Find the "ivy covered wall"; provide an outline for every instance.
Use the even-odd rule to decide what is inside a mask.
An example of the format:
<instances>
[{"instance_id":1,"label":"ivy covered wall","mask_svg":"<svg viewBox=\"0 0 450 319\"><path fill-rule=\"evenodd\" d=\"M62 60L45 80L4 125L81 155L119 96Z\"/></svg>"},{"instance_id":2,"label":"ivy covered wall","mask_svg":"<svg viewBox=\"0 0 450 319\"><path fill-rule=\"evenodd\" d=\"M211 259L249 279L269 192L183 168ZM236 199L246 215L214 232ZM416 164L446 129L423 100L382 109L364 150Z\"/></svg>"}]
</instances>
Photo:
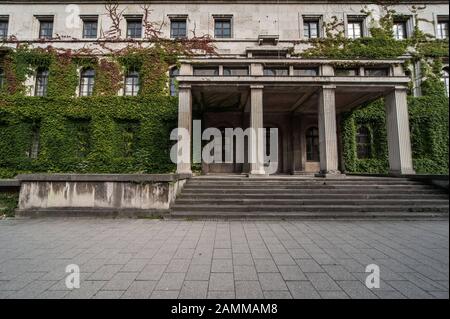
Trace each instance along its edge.
<instances>
[{"instance_id":1,"label":"ivy covered wall","mask_svg":"<svg viewBox=\"0 0 450 319\"><path fill-rule=\"evenodd\" d=\"M408 97L409 117L414 168L417 173L436 174L448 174L449 168L449 110L448 105L449 101L444 92L442 83L436 82L432 85L436 88L435 93L418 97ZM341 123L342 155L345 172L362 173L385 173L389 171L385 108L383 100L379 100L343 115ZM356 134L358 127L363 125L369 129L372 149L370 158L361 159L357 158L357 147Z\"/></svg>"},{"instance_id":2,"label":"ivy covered wall","mask_svg":"<svg viewBox=\"0 0 450 319\"><path fill-rule=\"evenodd\" d=\"M175 97L94 97L74 99L54 98L38 98L26 97L6 100L7 106L0 107L0 178L12 177L19 173L28 172L131 173L156 173L173 171L174 167L169 158L171 143L169 139L171 130L176 127L177 113L177 102ZM33 150L33 143L39 143L39 154L35 158L31 154ZM34 130L39 130L38 141L33 138Z\"/></svg>"}]
</instances>

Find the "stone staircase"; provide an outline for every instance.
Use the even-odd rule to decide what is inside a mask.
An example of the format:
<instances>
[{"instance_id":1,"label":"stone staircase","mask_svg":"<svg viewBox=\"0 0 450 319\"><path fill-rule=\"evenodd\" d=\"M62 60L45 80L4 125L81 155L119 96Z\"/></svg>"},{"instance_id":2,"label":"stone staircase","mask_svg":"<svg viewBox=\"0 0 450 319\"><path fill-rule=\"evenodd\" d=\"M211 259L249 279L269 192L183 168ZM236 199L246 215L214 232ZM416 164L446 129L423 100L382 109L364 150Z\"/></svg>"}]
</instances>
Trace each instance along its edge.
<instances>
[{"instance_id":1,"label":"stone staircase","mask_svg":"<svg viewBox=\"0 0 450 319\"><path fill-rule=\"evenodd\" d=\"M316 218L416 218L439 217L448 218L449 206L449 198L447 192L440 188L404 178L374 177L362 177L350 176L333 179L328 179L308 177L276 177L250 178L238 176L203 176L190 179L187 183L171 208L169 218L228 218L235 219L256 218L260 219L299 218L311 219Z\"/></svg>"}]
</instances>

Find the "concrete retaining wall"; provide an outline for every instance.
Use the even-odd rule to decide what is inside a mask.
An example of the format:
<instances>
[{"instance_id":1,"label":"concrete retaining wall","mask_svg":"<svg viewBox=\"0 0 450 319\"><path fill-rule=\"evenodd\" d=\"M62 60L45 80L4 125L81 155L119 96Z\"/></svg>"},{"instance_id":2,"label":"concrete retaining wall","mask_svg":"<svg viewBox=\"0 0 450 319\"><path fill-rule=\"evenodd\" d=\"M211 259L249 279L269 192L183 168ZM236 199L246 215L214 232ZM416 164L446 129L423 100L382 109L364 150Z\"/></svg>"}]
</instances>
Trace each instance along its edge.
<instances>
[{"instance_id":1,"label":"concrete retaining wall","mask_svg":"<svg viewBox=\"0 0 450 319\"><path fill-rule=\"evenodd\" d=\"M156 213L163 213L168 211L170 206L183 186L189 176L176 174L152 175L107 175L100 174L86 175L64 174L33 174L16 176L21 184L19 203L15 216L72 216L147 216Z\"/></svg>"}]
</instances>

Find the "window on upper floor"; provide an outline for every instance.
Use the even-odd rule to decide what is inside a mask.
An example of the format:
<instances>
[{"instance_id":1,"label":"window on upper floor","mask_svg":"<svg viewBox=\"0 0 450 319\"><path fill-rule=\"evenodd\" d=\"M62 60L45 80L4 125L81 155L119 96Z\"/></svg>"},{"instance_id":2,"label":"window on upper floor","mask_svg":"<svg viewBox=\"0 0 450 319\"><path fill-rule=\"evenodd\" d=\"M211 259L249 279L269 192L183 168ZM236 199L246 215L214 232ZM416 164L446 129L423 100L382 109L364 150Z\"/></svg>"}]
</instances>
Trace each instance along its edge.
<instances>
[{"instance_id":1,"label":"window on upper floor","mask_svg":"<svg viewBox=\"0 0 450 319\"><path fill-rule=\"evenodd\" d=\"M356 137L357 151L357 155L358 159L367 159L372 157L371 155L372 147L372 143L370 131L367 126L361 125L357 130Z\"/></svg>"},{"instance_id":2,"label":"window on upper floor","mask_svg":"<svg viewBox=\"0 0 450 319\"><path fill-rule=\"evenodd\" d=\"M88 68L82 70L80 78L80 88L79 95L82 96L92 96L94 87L95 76L95 72L92 68Z\"/></svg>"},{"instance_id":3,"label":"window on upper floor","mask_svg":"<svg viewBox=\"0 0 450 319\"><path fill-rule=\"evenodd\" d=\"M264 76L288 76L289 74L289 70L288 68L280 67L267 67L269 68L264 68Z\"/></svg>"},{"instance_id":4,"label":"window on upper floor","mask_svg":"<svg viewBox=\"0 0 450 319\"><path fill-rule=\"evenodd\" d=\"M140 18L135 17L131 18L126 18L127 24L127 37L130 38L142 38L142 17Z\"/></svg>"},{"instance_id":5,"label":"window on upper floor","mask_svg":"<svg viewBox=\"0 0 450 319\"><path fill-rule=\"evenodd\" d=\"M187 36L187 19L185 18L172 18L170 22L170 37L176 39L182 38L186 38Z\"/></svg>"},{"instance_id":6,"label":"window on upper floor","mask_svg":"<svg viewBox=\"0 0 450 319\"><path fill-rule=\"evenodd\" d=\"M335 68L334 72L335 76L358 76L359 74L359 69L357 68Z\"/></svg>"},{"instance_id":7,"label":"window on upper floor","mask_svg":"<svg viewBox=\"0 0 450 319\"><path fill-rule=\"evenodd\" d=\"M318 17L303 17L303 34L304 38L309 39L319 38L320 36L320 18Z\"/></svg>"},{"instance_id":8,"label":"window on upper floor","mask_svg":"<svg viewBox=\"0 0 450 319\"><path fill-rule=\"evenodd\" d=\"M135 70L129 70L125 77L124 94L126 96L137 96L139 92L140 88L140 86L139 73Z\"/></svg>"},{"instance_id":9,"label":"window on upper floor","mask_svg":"<svg viewBox=\"0 0 450 319\"><path fill-rule=\"evenodd\" d=\"M6 83L5 75L4 70L0 68L0 89L1 91L4 87Z\"/></svg>"},{"instance_id":10,"label":"window on upper floor","mask_svg":"<svg viewBox=\"0 0 450 319\"><path fill-rule=\"evenodd\" d=\"M232 38L232 18L230 17L215 17L214 20L214 37L217 38Z\"/></svg>"},{"instance_id":11,"label":"window on upper floor","mask_svg":"<svg viewBox=\"0 0 450 319\"><path fill-rule=\"evenodd\" d=\"M36 74L35 91L35 96L43 97L47 95L49 72L47 69L38 69Z\"/></svg>"},{"instance_id":12,"label":"window on upper floor","mask_svg":"<svg viewBox=\"0 0 450 319\"><path fill-rule=\"evenodd\" d=\"M365 68L364 73L365 71L365 76L380 77L385 77L389 76L389 68L385 67L382 67L378 68Z\"/></svg>"},{"instance_id":13,"label":"window on upper floor","mask_svg":"<svg viewBox=\"0 0 450 319\"><path fill-rule=\"evenodd\" d=\"M8 26L9 20L7 16L0 16L0 39L6 39L8 36Z\"/></svg>"},{"instance_id":14,"label":"window on upper floor","mask_svg":"<svg viewBox=\"0 0 450 319\"><path fill-rule=\"evenodd\" d=\"M294 76L318 76L319 74L319 69L316 67L304 67L300 68L294 68L293 73Z\"/></svg>"},{"instance_id":15,"label":"window on upper floor","mask_svg":"<svg viewBox=\"0 0 450 319\"><path fill-rule=\"evenodd\" d=\"M96 17L82 17L83 23L83 38L88 39L93 39L97 38L98 26L98 18Z\"/></svg>"},{"instance_id":16,"label":"window on upper floor","mask_svg":"<svg viewBox=\"0 0 450 319\"><path fill-rule=\"evenodd\" d=\"M394 19L393 30L394 38L397 40L403 40L407 38L408 37L407 30L407 21L404 19L396 19L395 21Z\"/></svg>"},{"instance_id":17,"label":"window on upper floor","mask_svg":"<svg viewBox=\"0 0 450 319\"><path fill-rule=\"evenodd\" d=\"M448 16L443 17L442 15L442 17L438 17L437 24L437 33L436 37L439 39L448 39L449 37L449 20Z\"/></svg>"},{"instance_id":18,"label":"window on upper floor","mask_svg":"<svg viewBox=\"0 0 450 319\"><path fill-rule=\"evenodd\" d=\"M449 97L450 90L449 87L449 72L448 68L444 68L442 71L442 77L441 79L444 84L445 89L447 97Z\"/></svg>"},{"instance_id":19,"label":"window on upper floor","mask_svg":"<svg viewBox=\"0 0 450 319\"><path fill-rule=\"evenodd\" d=\"M363 37L364 33L364 21L365 17L359 16L349 16L347 19L347 30L348 38L353 39L355 39Z\"/></svg>"},{"instance_id":20,"label":"window on upper floor","mask_svg":"<svg viewBox=\"0 0 450 319\"><path fill-rule=\"evenodd\" d=\"M193 75L196 76L218 76L219 74L219 68L217 67L194 67L193 71Z\"/></svg>"},{"instance_id":21,"label":"window on upper floor","mask_svg":"<svg viewBox=\"0 0 450 319\"><path fill-rule=\"evenodd\" d=\"M245 76L249 75L249 68L247 67L224 67L223 70L223 75L226 76Z\"/></svg>"},{"instance_id":22,"label":"window on upper floor","mask_svg":"<svg viewBox=\"0 0 450 319\"><path fill-rule=\"evenodd\" d=\"M180 73L178 68L175 67L170 70L170 95L173 96L177 96L178 94L178 88L177 81L176 77L179 76L179 72Z\"/></svg>"},{"instance_id":23,"label":"window on upper floor","mask_svg":"<svg viewBox=\"0 0 450 319\"><path fill-rule=\"evenodd\" d=\"M42 39L51 39L53 36L53 23L54 25L53 17L37 17L39 21L39 38Z\"/></svg>"}]
</instances>

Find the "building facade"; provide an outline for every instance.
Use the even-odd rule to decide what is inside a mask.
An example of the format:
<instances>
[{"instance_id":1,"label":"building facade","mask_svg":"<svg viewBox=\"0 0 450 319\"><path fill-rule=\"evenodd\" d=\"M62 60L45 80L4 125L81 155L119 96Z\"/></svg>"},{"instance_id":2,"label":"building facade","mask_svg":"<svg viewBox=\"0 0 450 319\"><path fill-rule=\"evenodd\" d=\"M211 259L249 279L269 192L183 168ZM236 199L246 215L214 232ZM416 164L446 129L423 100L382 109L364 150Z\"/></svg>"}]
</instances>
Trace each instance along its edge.
<instances>
[{"instance_id":1,"label":"building facade","mask_svg":"<svg viewBox=\"0 0 450 319\"><path fill-rule=\"evenodd\" d=\"M263 157L270 147L269 140L259 128L278 128L278 162L274 173L337 175L343 170L341 133L339 124L342 114L375 100L384 98L390 173L395 174L414 174L410 136L407 96L409 92L420 96L421 65L407 62L412 58L408 55L372 58L358 57L336 58L303 54L332 34L336 37L354 40L372 37L371 29L382 24L385 15L392 15L392 36L400 43L416 37L418 30L430 38L448 41L448 4L444 1L427 1L426 5L412 1L402 1L388 7L368 1L323 1L319 0L275 1L198 1L117 1L116 16L107 10L113 8L100 1L0 1L0 36L3 40L3 46L12 48L23 43L36 47L52 47L76 50L87 48L103 54L106 46L119 50L131 43L143 46L152 46L152 39L146 36L150 30L157 30L158 37L173 41L181 41L191 38L204 38L215 47L215 54L198 53L190 56L180 56L179 62L167 71L171 78L170 91L179 97L178 126L192 132L193 119L201 119L203 128L213 127L222 132L227 128L256 129L256 134L244 150L246 159L252 156ZM238 163L231 161L227 163L202 163L202 173L219 173L261 175L267 174L267 168L262 161ZM27 78L27 95L45 96L48 70L36 69L35 75ZM79 68L79 84L74 96L92 96L95 79L94 71ZM124 74L124 85L117 95L139 95L139 72ZM358 156L370 156L370 147L365 147L371 134L362 127L358 129ZM448 56L443 59L442 79L448 91ZM192 173L191 160L177 165L178 173ZM179 146L192 153L192 137L180 141ZM114 39L108 37L115 31Z\"/></svg>"}]
</instances>

